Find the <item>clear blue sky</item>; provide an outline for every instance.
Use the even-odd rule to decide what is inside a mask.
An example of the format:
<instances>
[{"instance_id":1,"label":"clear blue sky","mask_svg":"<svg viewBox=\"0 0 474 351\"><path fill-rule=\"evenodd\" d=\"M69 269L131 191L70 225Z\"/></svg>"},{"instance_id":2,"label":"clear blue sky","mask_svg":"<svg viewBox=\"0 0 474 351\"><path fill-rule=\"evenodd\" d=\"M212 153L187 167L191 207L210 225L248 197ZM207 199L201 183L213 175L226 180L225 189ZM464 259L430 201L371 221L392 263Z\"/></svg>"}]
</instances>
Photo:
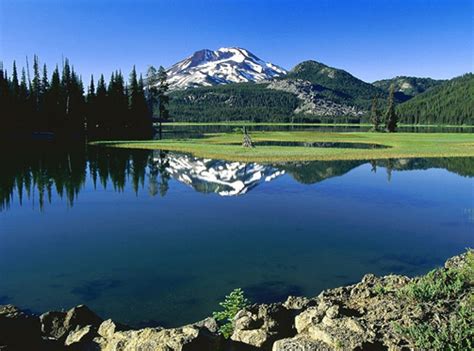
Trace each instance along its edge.
<instances>
[{"instance_id":1,"label":"clear blue sky","mask_svg":"<svg viewBox=\"0 0 474 351\"><path fill-rule=\"evenodd\" d=\"M142 73L149 64L168 66L203 48L215 49L225 46L238 46L246 48L261 58L282 66L287 69L304 60L313 59L334 67L343 68L365 81L369 81L401 75L426 76L437 78L447 78L473 71L473 0L467 0L290 0L182 0L110 0L0 0L0 58L9 70L14 59L24 66L26 55L38 54L41 60L50 66L61 62L62 55L69 57L77 70L87 83L91 74L105 73L108 78L112 70L120 69L127 74L134 63Z\"/></svg>"}]
</instances>

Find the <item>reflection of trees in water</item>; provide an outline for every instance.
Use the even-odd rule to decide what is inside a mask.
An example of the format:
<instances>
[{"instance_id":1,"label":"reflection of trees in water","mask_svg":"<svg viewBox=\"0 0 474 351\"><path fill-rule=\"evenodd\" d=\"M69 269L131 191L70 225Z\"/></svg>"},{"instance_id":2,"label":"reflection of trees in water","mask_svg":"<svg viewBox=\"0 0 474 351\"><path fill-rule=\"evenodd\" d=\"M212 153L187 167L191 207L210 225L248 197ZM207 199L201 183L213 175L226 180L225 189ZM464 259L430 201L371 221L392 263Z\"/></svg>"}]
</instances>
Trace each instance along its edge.
<instances>
[{"instance_id":1,"label":"reflection of trees in water","mask_svg":"<svg viewBox=\"0 0 474 351\"><path fill-rule=\"evenodd\" d=\"M171 176L169 172L170 165L168 152L160 151L117 149L98 147L69 146L53 144L33 144L20 148L15 148L13 152L4 152L2 156L2 171L0 175L0 210L8 209L13 201L23 204L27 201L43 210L45 203L51 203L57 197L66 200L68 206L72 206L88 180L92 182L95 189L99 187L106 189L111 186L115 192L123 192L128 184L136 194L142 189L147 189L150 195L166 196ZM389 181L393 171L436 168L442 168L462 176L474 177L474 158L435 158L431 159L406 159L372 160L370 164L373 172L379 167L385 168ZM280 165L276 167L286 171L297 181L304 184L313 184L333 177L342 175L367 162L365 161L316 161Z\"/></svg>"},{"instance_id":2,"label":"reflection of trees in water","mask_svg":"<svg viewBox=\"0 0 474 351\"><path fill-rule=\"evenodd\" d=\"M153 157L149 157L149 191L150 195L154 196L159 193L162 197L166 195L169 188L170 173L166 170L169 166L168 153L167 151L159 151L153 154Z\"/></svg>"},{"instance_id":3,"label":"reflection of trees in water","mask_svg":"<svg viewBox=\"0 0 474 351\"><path fill-rule=\"evenodd\" d=\"M384 168L387 174L387 181L391 181L393 171L418 170L423 170L433 168L441 168L457 174L461 176L474 177L474 158L451 158L426 158L404 159L394 159L374 160L368 161L371 167L371 172L376 173L379 167ZM278 167L285 170L288 173L297 181L304 184L313 184L324 180L330 178L343 175L361 165L367 163L367 161L353 160L355 161L314 161L298 162L280 165Z\"/></svg>"},{"instance_id":4,"label":"reflection of trees in water","mask_svg":"<svg viewBox=\"0 0 474 351\"><path fill-rule=\"evenodd\" d=\"M19 148L15 148L13 152L3 152L3 165L0 177L0 210L8 207L14 199L14 193L18 197L18 201L21 205L27 197L34 205L38 204L41 210L46 200L51 203L54 190L60 198L66 198L70 207L86 181L86 156L83 148L74 149L69 152L64 152L62 148L56 145L52 145L47 148L38 146L34 144Z\"/></svg>"},{"instance_id":5,"label":"reflection of trees in water","mask_svg":"<svg viewBox=\"0 0 474 351\"><path fill-rule=\"evenodd\" d=\"M145 184L145 170L150 152L139 150L113 150L105 148L63 145L45 143L47 144L33 144L18 148L14 151L3 156L3 165L0 177L0 210L8 209L14 199L21 205L27 200L31 202L32 206L38 206L42 210L46 202L51 203L55 196L66 200L68 206L72 206L78 195L84 187L89 175L95 189L101 185L104 189L111 185L115 191L123 191L129 180L136 192Z\"/></svg>"}]
</instances>

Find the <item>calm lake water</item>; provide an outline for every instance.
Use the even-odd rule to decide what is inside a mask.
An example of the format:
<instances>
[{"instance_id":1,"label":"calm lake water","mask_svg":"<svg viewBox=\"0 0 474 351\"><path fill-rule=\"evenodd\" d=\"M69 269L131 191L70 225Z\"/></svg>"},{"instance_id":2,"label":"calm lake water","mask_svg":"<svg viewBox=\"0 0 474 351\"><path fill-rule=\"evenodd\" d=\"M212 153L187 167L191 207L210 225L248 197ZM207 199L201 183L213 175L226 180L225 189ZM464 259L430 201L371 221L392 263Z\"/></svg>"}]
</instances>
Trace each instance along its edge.
<instances>
[{"instance_id":1,"label":"calm lake water","mask_svg":"<svg viewBox=\"0 0 474 351\"><path fill-rule=\"evenodd\" d=\"M12 303L36 312L67 308L82 303L87 304L102 316L135 326L154 325L174 326L204 318L216 310L222 297L236 287L242 287L250 299L256 302L283 301L288 294L314 296L324 289L358 281L365 273L418 275L442 264L445 259L474 245L474 158L404 159L366 162L362 161L314 162L268 165L194 158L188 155L163 152L117 150L91 147L87 150L51 144L26 148L4 155L0 183L0 303Z\"/></svg>"}]
</instances>

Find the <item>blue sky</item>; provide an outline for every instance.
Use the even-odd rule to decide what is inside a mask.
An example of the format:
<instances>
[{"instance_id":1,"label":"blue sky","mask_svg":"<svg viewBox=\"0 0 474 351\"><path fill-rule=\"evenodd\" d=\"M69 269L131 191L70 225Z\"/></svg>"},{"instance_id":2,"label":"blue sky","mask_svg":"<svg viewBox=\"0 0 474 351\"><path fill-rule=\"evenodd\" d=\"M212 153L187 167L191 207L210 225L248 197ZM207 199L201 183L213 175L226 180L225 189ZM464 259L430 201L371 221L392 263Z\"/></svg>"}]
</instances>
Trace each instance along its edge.
<instances>
[{"instance_id":1,"label":"blue sky","mask_svg":"<svg viewBox=\"0 0 474 351\"><path fill-rule=\"evenodd\" d=\"M473 70L473 0L467 0L297 0L196 0L192 1L166 0L113 0L0 0L0 58L8 70L14 58L23 66L27 55L39 54L40 60L50 66L61 62L62 55L69 57L77 70L87 83L91 74L104 73L107 78L114 69L128 73L134 63L141 72L150 64L168 66L203 48L215 49L226 46L238 46L246 48L261 58L289 69L303 60L313 59L334 67L345 69L366 82L401 75L426 76L437 78L449 78Z\"/></svg>"}]
</instances>

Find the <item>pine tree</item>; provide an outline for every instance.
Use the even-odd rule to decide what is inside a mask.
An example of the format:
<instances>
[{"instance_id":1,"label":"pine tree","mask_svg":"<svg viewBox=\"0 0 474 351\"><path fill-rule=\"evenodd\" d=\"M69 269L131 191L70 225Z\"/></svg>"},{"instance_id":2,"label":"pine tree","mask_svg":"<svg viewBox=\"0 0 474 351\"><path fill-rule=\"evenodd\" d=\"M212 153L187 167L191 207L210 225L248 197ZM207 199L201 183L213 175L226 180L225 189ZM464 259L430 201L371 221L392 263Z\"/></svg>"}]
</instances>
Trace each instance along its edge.
<instances>
[{"instance_id":1,"label":"pine tree","mask_svg":"<svg viewBox=\"0 0 474 351\"><path fill-rule=\"evenodd\" d=\"M31 129L31 127L27 121L28 117L31 113L29 101L29 93L25 69L22 69L21 80L19 88L18 98L19 118L19 124L20 128L25 129Z\"/></svg>"},{"instance_id":2,"label":"pine tree","mask_svg":"<svg viewBox=\"0 0 474 351\"><path fill-rule=\"evenodd\" d=\"M139 117L139 121L138 130L142 137L147 138L151 137L152 129L152 121L148 109L145 94L144 82L141 74L138 83L138 93L137 104L138 104L137 108L137 113Z\"/></svg>"},{"instance_id":3,"label":"pine tree","mask_svg":"<svg viewBox=\"0 0 474 351\"><path fill-rule=\"evenodd\" d=\"M3 67L3 62L0 62L0 112L1 116L0 125L0 132L11 128L11 112L10 95L10 91L8 77Z\"/></svg>"},{"instance_id":4,"label":"pine tree","mask_svg":"<svg viewBox=\"0 0 474 351\"><path fill-rule=\"evenodd\" d=\"M95 128L97 128L96 111L96 93L95 89L94 78L91 74L91 78L86 99L87 108L86 115L87 131L89 134L94 132Z\"/></svg>"},{"instance_id":5,"label":"pine tree","mask_svg":"<svg viewBox=\"0 0 474 351\"><path fill-rule=\"evenodd\" d=\"M38 56L34 54L33 63L33 77L31 91L32 106L35 113L38 114L39 110L40 102L41 86L41 82Z\"/></svg>"},{"instance_id":6,"label":"pine tree","mask_svg":"<svg viewBox=\"0 0 474 351\"><path fill-rule=\"evenodd\" d=\"M47 69L46 64L43 65L41 84L40 82L39 101L39 109L40 125L43 130L49 130L49 122L48 120L50 117L48 113L48 99L49 83Z\"/></svg>"},{"instance_id":7,"label":"pine tree","mask_svg":"<svg viewBox=\"0 0 474 351\"><path fill-rule=\"evenodd\" d=\"M374 96L372 100L371 112L370 116L370 120L372 124L373 125L372 130L376 132L380 131L380 127L381 121L380 116L380 112L378 108L378 97Z\"/></svg>"},{"instance_id":8,"label":"pine tree","mask_svg":"<svg viewBox=\"0 0 474 351\"><path fill-rule=\"evenodd\" d=\"M137 128L138 126L138 120L140 119L139 112L140 114L139 107L139 90L136 69L134 65L130 74L129 82L130 90L129 89L130 95L129 109L130 111L130 127Z\"/></svg>"},{"instance_id":9,"label":"pine tree","mask_svg":"<svg viewBox=\"0 0 474 351\"><path fill-rule=\"evenodd\" d=\"M71 67L69 87L67 96L68 106L67 117L68 125L70 132L82 134L84 130L85 119L84 118L84 94L82 81L80 77L75 72L73 67Z\"/></svg>"},{"instance_id":10,"label":"pine tree","mask_svg":"<svg viewBox=\"0 0 474 351\"><path fill-rule=\"evenodd\" d=\"M146 78L146 97L149 111L151 117L154 117L154 113L155 107L158 101L158 86L159 82L156 68L154 66L150 66L147 71Z\"/></svg>"},{"instance_id":11,"label":"pine tree","mask_svg":"<svg viewBox=\"0 0 474 351\"><path fill-rule=\"evenodd\" d=\"M14 99L18 99L19 91L19 82L16 64L16 61L13 61L13 67L11 85L11 94Z\"/></svg>"},{"instance_id":12,"label":"pine tree","mask_svg":"<svg viewBox=\"0 0 474 351\"><path fill-rule=\"evenodd\" d=\"M394 94L394 90L395 88L393 84L392 84L390 88L389 96L388 98L387 109L385 114L386 130L389 132L395 132L397 127L398 119L395 109Z\"/></svg>"},{"instance_id":13,"label":"pine tree","mask_svg":"<svg viewBox=\"0 0 474 351\"><path fill-rule=\"evenodd\" d=\"M97 131L103 135L109 133L108 126L108 116L109 116L107 112L108 104L107 90L105 80L102 74L99 79L97 84L96 99L96 113Z\"/></svg>"},{"instance_id":14,"label":"pine tree","mask_svg":"<svg viewBox=\"0 0 474 351\"><path fill-rule=\"evenodd\" d=\"M169 86L167 80L167 74L165 69L160 65L158 72L158 96L159 118L159 128L160 140L162 133L162 123L168 120L169 115L168 106L169 102L169 98L167 94L169 89Z\"/></svg>"},{"instance_id":15,"label":"pine tree","mask_svg":"<svg viewBox=\"0 0 474 351\"><path fill-rule=\"evenodd\" d=\"M63 96L59 70L58 66L56 66L52 74L50 83L47 95L46 110L48 115L48 124L49 130L54 131L59 131L63 127L64 119L63 100Z\"/></svg>"}]
</instances>

